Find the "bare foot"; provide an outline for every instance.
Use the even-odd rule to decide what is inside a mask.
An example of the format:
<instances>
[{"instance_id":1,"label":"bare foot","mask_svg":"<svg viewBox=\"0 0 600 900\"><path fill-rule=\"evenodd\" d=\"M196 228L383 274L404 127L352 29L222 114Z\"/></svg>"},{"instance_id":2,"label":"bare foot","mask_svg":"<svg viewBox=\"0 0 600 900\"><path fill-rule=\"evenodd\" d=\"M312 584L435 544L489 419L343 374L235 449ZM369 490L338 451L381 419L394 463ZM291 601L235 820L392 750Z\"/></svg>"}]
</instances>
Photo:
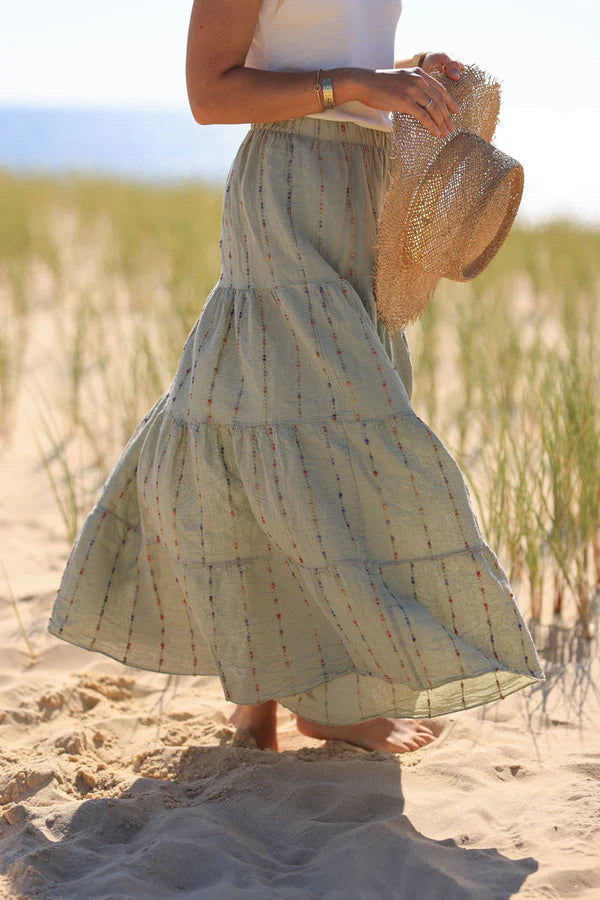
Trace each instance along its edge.
<instances>
[{"instance_id":1,"label":"bare foot","mask_svg":"<svg viewBox=\"0 0 600 900\"><path fill-rule=\"evenodd\" d=\"M244 728L249 731L260 749L269 749L278 752L277 731L277 702L273 699L264 703L252 705L238 705L228 720L228 724L234 724L237 729Z\"/></svg>"},{"instance_id":2,"label":"bare foot","mask_svg":"<svg viewBox=\"0 0 600 900\"><path fill-rule=\"evenodd\" d=\"M297 715L297 728L303 734L320 740L341 740L371 750L381 749L394 753L414 751L434 741L436 737L432 728L418 720L379 717L355 724L335 726L316 723Z\"/></svg>"}]
</instances>

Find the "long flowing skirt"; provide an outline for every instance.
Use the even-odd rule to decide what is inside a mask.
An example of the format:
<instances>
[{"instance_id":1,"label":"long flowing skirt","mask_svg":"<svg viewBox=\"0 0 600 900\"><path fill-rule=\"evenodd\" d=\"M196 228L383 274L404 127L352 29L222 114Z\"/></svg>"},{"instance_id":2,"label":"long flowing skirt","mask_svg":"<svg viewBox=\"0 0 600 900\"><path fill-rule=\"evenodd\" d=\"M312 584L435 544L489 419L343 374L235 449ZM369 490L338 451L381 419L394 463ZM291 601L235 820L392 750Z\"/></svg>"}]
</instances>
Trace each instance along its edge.
<instances>
[{"instance_id":1,"label":"long flowing skirt","mask_svg":"<svg viewBox=\"0 0 600 900\"><path fill-rule=\"evenodd\" d=\"M137 667L168 673L218 675L227 700L250 705L274 698L291 710L315 721L342 725L379 716L431 717L487 703L544 679L538 655L501 565L481 533L462 472L442 441L411 407L412 366L404 332L390 336L376 315L372 275L378 216L389 175L390 134L347 123L304 117L250 128L228 173L223 202L220 277L188 336L170 387L142 419L106 480L72 547L47 629L55 636Z\"/></svg>"}]
</instances>

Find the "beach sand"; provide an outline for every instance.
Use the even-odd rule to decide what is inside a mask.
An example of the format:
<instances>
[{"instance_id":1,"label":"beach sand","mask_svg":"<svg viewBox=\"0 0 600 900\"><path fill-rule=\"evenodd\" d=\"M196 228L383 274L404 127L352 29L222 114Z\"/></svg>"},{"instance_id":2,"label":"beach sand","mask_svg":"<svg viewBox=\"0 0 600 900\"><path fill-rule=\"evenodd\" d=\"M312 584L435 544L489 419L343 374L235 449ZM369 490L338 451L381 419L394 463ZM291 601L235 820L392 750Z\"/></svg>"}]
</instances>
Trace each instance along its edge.
<instances>
[{"instance_id":1,"label":"beach sand","mask_svg":"<svg viewBox=\"0 0 600 900\"><path fill-rule=\"evenodd\" d=\"M31 434L32 406L25 394L16 414L16 428L0 448L0 556L36 657L30 659L0 570L0 897L91 898L297 898L429 898L600 897L600 660L546 668L547 682L486 706L444 718L442 736L423 750L396 756L308 738L296 732L294 716L279 706L280 752L262 751L225 723L232 711L216 678L169 676L124 666L108 657L77 648L46 633L46 625L68 551L60 518ZM53 362L32 347L29 364L41 383Z\"/></svg>"}]
</instances>

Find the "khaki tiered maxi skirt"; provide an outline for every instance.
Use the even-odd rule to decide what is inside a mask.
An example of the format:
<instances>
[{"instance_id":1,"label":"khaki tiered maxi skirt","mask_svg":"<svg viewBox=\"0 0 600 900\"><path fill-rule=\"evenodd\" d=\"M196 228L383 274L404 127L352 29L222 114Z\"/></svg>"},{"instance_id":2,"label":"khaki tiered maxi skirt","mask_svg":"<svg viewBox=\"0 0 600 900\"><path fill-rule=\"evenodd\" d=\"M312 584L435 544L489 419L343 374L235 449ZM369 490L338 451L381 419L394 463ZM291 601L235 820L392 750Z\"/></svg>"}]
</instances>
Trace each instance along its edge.
<instances>
[{"instance_id":1,"label":"khaki tiered maxi skirt","mask_svg":"<svg viewBox=\"0 0 600 900\"><path fill-rule=\"evenodd\" d=\"M186 341L171 385L138 425L106 481L71 550L47 629L55 636L136 667L167 673L218 675L227 700L250 705L276 698L283 706L319 723L345 724L380 716L433 717L494 701L544 678L535 646L497 558L480 531L462 472L442 441L411 408L412 370L405 334L390 335L376 317L372 275L377 222L389 171L390 134L347 123L305 117L250 128L229 171L224 194L221 246L222 271Z\"/></svg>"}]
</instances>

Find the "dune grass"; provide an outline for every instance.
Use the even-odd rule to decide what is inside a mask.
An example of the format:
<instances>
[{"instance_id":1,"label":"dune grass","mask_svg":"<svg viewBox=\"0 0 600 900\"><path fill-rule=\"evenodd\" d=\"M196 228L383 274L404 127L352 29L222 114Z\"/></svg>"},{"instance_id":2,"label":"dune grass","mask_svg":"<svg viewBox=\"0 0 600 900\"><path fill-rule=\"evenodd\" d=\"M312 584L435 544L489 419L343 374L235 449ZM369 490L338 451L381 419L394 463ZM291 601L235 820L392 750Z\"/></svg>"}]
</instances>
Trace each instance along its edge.
<instances>
[{"instance_id":1,"label":"dune grass","mask_svg":"<svg viewBox=\"0 0 600 900\"><path fill-rule=\"evenodd\" d=\"M600 230L554 221L535 228L516 226L490 267L469 285L442 282L424 317L406 329L415 372L413 405L443 440L464 471L482 532L500 559L531 622L561 622L590 638L594 631L593 600L600 584L600 421L599 346ZM50 329L56 350L54 389L40 413L39 450L64 522L66 540L71 543L93 497L142 417L168 388L186 338L218 277L221 189L199 184L152 186L118 180L72 177L60 179L0 175L0 198L4 212L0 225L0 412L5 437L10 433L12 412L26 374L23 362L32 328ZM79 462L74 447L85 447L86 464Z\"/></svg>"}]
</instances>

